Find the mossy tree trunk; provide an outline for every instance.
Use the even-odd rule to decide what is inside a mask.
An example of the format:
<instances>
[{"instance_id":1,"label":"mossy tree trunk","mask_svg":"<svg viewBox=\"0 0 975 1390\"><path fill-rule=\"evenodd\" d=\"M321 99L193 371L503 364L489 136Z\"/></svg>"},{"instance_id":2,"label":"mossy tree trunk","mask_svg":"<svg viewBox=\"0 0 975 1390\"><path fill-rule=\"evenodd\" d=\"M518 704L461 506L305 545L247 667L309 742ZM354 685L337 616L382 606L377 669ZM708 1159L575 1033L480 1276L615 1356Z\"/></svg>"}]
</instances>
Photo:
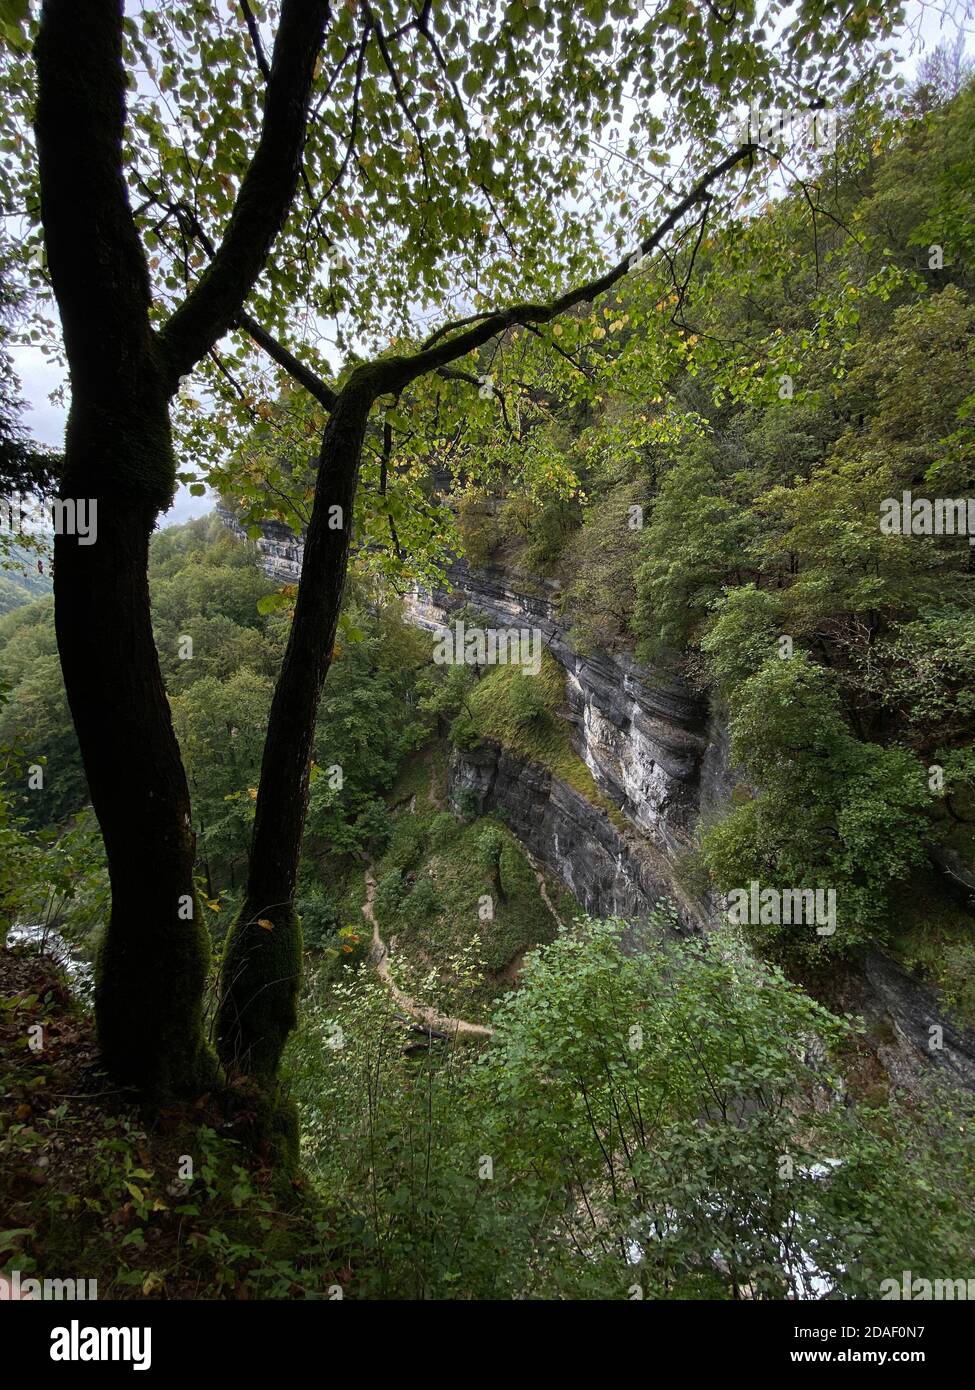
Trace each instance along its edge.
<instances>
[{"instance_id":1,"label":"mossy tree trunk","mask_svg":"<svg viewBox=\"0 0 975 1390\"><path fill-rule=\"evenodd\" d=\"M194 845L188 791L152 634L147 575L149 541L158 513L170 504L176 484L168 408L180 380L230 326L260 272L294 195L299 173L310 89L328 12L325 0L284 0L267 86L261 134L224 237L207 270L159 334L150 324L151 291L147 261L129 202L122 155L126 112L122 0L44 0L35 52L38 82L36 118L42 213L50 275L60 310L72 389L61 497L94 503L97 529L91 545L65 533L55 543L55 622L65 685L109 865L113 903L97 970L96 1007L100 1045L112 1076L155 1098L199 1093L217 1072L202 1032L202 997L210 953L193 894Z\"/></svg>"},{"instance_id":2,"label":"mossy tree trunk","mask_svg":"<svg viewBox=\"0 0 975 1390\"><path fill-rule=\"evenodd\" d=\"M274 1077L288 1035L295 1023L301 964L301 933L293 905L305 816L317 709L332 655L349 556L353 509L366 424L375 392L366 374L349 382L335 404L322 439L313 508L305 541L302 569L291 632L269 715L250 854L246 900L229 936L223 964L217 1031L220 1056L229 1072L249 1074L268 1082Z\"/></svg>"},{"instance_id":3,"label":"mossy tree trunk","mask_svg":"<svg viewBox=\"0 0 975 1390\"><path fill-rule=\"evenodd\" d=\"M201 924L193 889L194 844L187 787L152 636L146 568L148 543L155 512L143 502L95 490L86 474L92 453L76 423L85 408L77 399L72 414L65 496L98 497L98 540L85 548L69 537L58 537L55 546L56 629L65 684L84 759L92 802L104 836L113 900L97 963L95 1004L99 1038L104 1059L113 1077L156 1097L191 1095L206 1087L214 1073L213 1060L204 1043L201 1004L210 955L208 937Z\"/></svg>"},{"instance_id":4,"label":"mossy tree trunk","mask_svg":"<svg viewBox=\"0 0 975 1390\"><path fill-rule=\"evenodd\" d=\"M148 543L158 510L168 504L176 482L167 408L175 383L157 349L149 324L149 285L144 256L130 216L119 156L124 120L124 80L120 60L120 21L114 5L67 6L48 0L36 51L39 80L37 126L48 259L58 296L71 375L72 400L66 437L61 497L85 500L95 527L90 545L67 533L56 537L54 574L56 631L66 690L108 859L113 901L96 976L96 1008L100 1042L113 1077L155 1096L198 1092L212 1071L202 1034L201 999L210 950L193 901L194 838L190 826L188 792L152 635L147 578Z\"/></svg>"}]
</instances>

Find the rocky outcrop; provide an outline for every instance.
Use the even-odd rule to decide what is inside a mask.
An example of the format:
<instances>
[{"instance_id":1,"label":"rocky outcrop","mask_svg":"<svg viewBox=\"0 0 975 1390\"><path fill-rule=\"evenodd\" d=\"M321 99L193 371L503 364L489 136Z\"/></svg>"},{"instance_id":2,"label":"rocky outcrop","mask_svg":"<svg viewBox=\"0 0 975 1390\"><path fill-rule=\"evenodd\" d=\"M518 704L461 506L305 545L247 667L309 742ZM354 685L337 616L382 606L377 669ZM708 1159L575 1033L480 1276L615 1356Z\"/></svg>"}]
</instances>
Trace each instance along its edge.
<instances>
[{"instance_id":1,"label":"rocky outcrop","mask_svg":"<svg viewBox=\"0 0 975 1390\"><path fill-rule=\"evenodd\" d=\"M282 584L297 583L300 578L303 554L303 541L289 527L277 522L264 522L261 528L262 533L256 543L261 559L262 568L269 577ZM218 505L217 513L226 526L242 539L247 539L246 531L227 508Z\"/></svg>"},{"instance_id":2,"label":"rocky outcrop","mask_svg":"<svg viewBox=\"0 0 975 1390\"><path fill-rule=\"evenodd\" d=\"M540 861L563 881L586 911L596 917L620 917L629 923L634 943L659 932L658 926L648 927L648 917L661 901L678 904L678 926L685 931L700 930L694 905L684 900L668 860L645 836L619 828L599 807L545 769L511 755L492 740L484 740L473 749L453 751L449 774L449 796L456 809L465 815L498 814Z\"/></svg>"},{"instance_id":3,"label":"rocky outcrop","mask_svg":"<svg viewBox=\"0 0 975 1390\"><path fill-rule=\"evenodd\" d=\"M579 653L569 639L568 628L558 614L559 587L539 580L520 582L499 570L473 570L458 562L447 571L451 588L419 593L408 602L413 621L432 630L450 621L453 612L465 605L480 611L493 627L537 627L547 647L566 672L565 712L576 751L589 768L597 784L633 825L673 858L689 841L699 812L702 772L708 750L708 707L681 683L650 672L625 655ZM719 769L709 765L709 778L720 777Z\"/></svg>"}]
</instances>

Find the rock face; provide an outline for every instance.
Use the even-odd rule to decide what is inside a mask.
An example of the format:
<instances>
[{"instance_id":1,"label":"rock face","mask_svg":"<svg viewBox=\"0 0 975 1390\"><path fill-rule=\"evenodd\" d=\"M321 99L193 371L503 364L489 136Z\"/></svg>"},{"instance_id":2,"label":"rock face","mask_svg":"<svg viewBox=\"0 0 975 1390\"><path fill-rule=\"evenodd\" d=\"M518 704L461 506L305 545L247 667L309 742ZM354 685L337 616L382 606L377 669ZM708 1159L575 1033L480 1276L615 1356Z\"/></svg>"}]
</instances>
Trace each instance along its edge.
<instances>
[{"instance_id":1,"label":"rock face","mask_svg":"<svg viewBox=\"0 0 975 1390\"><path fill-rule=\"evenodd\" d=\"M923 1056L957 1083L975 1091L975 1038L970 1031L957 1027L942 1013L936 993L920 983L878 949L867 953L859 979L864 983L862 1010L869 1020L871 1015L893 1030L893 1044L880 1059L890 1075L910 1085L910 1073L899 1075L905 1055L912 1060Z\"/></svg>"},{"instance_id":2,"label":"rock face","mask_svg":"<svg viewBox=\"0 0 975 1390\"><path fill-rule=\"evenodd\" d=\"M637 943L647 935L647 917L662 898L672 902L681 896L673 880L669 863L644 836L622 830L586 798L542 768L513 757L492 740L483 740L475 749L452 753L448 791L455 807L468 816L496 812L539 859L560 877L588 913L597 917L619 916L631 924L631 940ZM699 929L692 904L682 903L677 924L686 932ZM655 925L649 934L656 935L660 929Z\"/></svg>"},{"instance_id":3,"label":"rock face","mask_svg":"<svg viewBox=\"0 0 975 1390\"><path fill-rule=\"evenodd\" d=\"M569 641L566 628L557 614L558 586L532 580L531 587L518 588L513 577L496 570L472 570L458 562L447 573L453 589L417 595L409 604L414 621L432 630L451 620L451 611L466 604L483 613L492 627L537 627L547 647L566 672L566 716L575 748L601 789L635 827L673 858L687 845L699 812L702 767L709 751L707 706L680 683L653 675L626 656L578 653ZM709 776L722 775L715 765Z\"/></svg>"},{"instance_id":4,"label":"rock face","mask_svg":"<svg viewBox=\"0 0 975 1390\"><path fill-rule=\"evenodd\" d=\"M265 573L280 584L297 583L300 577L303 553L303 542L291 529L281 523L265 522L262 526L262 534L256 543ZM223 507L217 507L217 512L224 524L242 539L246 539L246 532L233 515Z\"/></svg>"}]
</instances>

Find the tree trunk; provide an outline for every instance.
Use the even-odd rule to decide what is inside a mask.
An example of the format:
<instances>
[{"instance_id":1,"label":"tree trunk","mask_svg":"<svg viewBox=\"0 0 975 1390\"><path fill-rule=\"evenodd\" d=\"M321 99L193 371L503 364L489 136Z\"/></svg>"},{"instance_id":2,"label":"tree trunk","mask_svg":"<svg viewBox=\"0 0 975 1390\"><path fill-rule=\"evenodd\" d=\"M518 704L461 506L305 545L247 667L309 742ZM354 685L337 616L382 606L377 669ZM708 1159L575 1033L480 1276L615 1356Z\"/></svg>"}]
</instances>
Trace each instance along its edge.
<instances>
[{"instance_id":1,"label":"tree trunk","mask_svg":"<svg viewBox=\"0 0 975 1390\"><path fill-rule=\"evenodd\" d=\"M302 571L289 642L271 706L252 836L246 900L228 940L223 966L217 1030L219 1053L229 1073L250 1073L266 1081L274 1078L288 1034L295 1025L301 965L301 937L293 903L307 802L311 755L319 699L332 654L350 550L352 517L365 428L374 391L353 376L336 403L322 439L314 503L305 541Z\"/></svg>"},{"instance_id":2,"label":"tree trunk","mask_svg":"<svg viewBox=\"0 0 975 1390\"><path fill-rule=\"evenodd\" d=\"M44 0L35 53L39 89L35 118L43 221L50 274L61 315L72 393L62 497L96 501L98 536L90 546L60 535L55 544L55 619L64 678L94 805L104 837L112 889L112 910L97 970L96 1007L101 1047L112 1075L154 1096L197 1093L216 1070L203 1038L201 1004L210 953L193 894L194 843L188 793L151 631L147 573L148 540L158 513L169 505L176 484L167 406L181 374L191 370L228 328L249 294L291 205L301 166L309 95L329 11L327 0L283 0L265 94L261 133L220 246L207 269L158 335L151 329L149 268L129 202L124 153L127 77L124 61L124 0Z\"/></svg>"},{"instance_id":3,"label":"tree trunk","mask_svg":"<svg viewBox=\"0 0 975 1390\"><path fill-rule=\"evenodd\" d=\"M135 489L98 486L114 455L124 451L131 468L136 439L143 468L159 476L172 471L167 404L162 390L147 392L124 409L95 407L76 389L68 427L63 497L95 499L98 534L91 545L67 534L56 537L54 580L57 639L68 700L77 730L92 800L104 838L112 888L112 906L96 969L96 1013L101 1050L112 1077L155 1097L197 1094L213 1075L213 1060L204 1043L201 1003L210 956L209 940L200 922L193 887L194 845L188 791L151 630L147 572L148 544L158 507Z\"/></svg>"}]
</instances>

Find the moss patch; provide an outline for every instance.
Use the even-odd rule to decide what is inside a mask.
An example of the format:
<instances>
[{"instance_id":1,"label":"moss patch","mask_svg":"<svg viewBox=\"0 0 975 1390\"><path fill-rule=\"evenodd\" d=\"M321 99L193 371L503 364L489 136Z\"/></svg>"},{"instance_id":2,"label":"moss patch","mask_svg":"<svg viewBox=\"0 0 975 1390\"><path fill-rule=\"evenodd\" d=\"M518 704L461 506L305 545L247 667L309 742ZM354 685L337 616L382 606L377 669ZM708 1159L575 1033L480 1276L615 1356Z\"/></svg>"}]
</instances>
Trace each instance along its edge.
<instances>
[{"instance_id":1,"label":"moss patch","mask_svg":"<svg viewBox=\"0 0 975 1390\"><path fill-rule=\"evenodd\" d=\"M478 682L468 701L475 736L494 739L512 754L539 765L577 792L606 815L618 830L627 831L631 828L618 809L599 788L591 772L573 748L568 727L563 715L565 671L546 650L538 675L530 675L513 666L498 666Z\"/></svg>"},{"instance_id":2,"label":"moss patch","mask_svg":"<svg viewBox=\"0 0 975 1390\"><path fill-rule=\"evenodd\" d=\"M443 749L423 759L424 774L411 773L411 799L395 813L390 846L375 866L377 920L393 961L403 957L418 974L434 973L442 979L442 991L435 986L432 1002L446 1013L456 983L450 962L474 942L484 975L463 1007L470 1021L486 1021L493 1000L510 988L523 952L554 937L556 924L544 900L533 868L515 837L499 822L487 816L465 824L442 806L436 793L442 785ZM570 920L579 907L564 888L545 878L549 899L562 920ZM496 869L502 897L491 864L484 862L482 841L489 826L501 840ZM483 921L480 908L488 895L493 901L493 917Z\"/></svg>"}]
</instances>

